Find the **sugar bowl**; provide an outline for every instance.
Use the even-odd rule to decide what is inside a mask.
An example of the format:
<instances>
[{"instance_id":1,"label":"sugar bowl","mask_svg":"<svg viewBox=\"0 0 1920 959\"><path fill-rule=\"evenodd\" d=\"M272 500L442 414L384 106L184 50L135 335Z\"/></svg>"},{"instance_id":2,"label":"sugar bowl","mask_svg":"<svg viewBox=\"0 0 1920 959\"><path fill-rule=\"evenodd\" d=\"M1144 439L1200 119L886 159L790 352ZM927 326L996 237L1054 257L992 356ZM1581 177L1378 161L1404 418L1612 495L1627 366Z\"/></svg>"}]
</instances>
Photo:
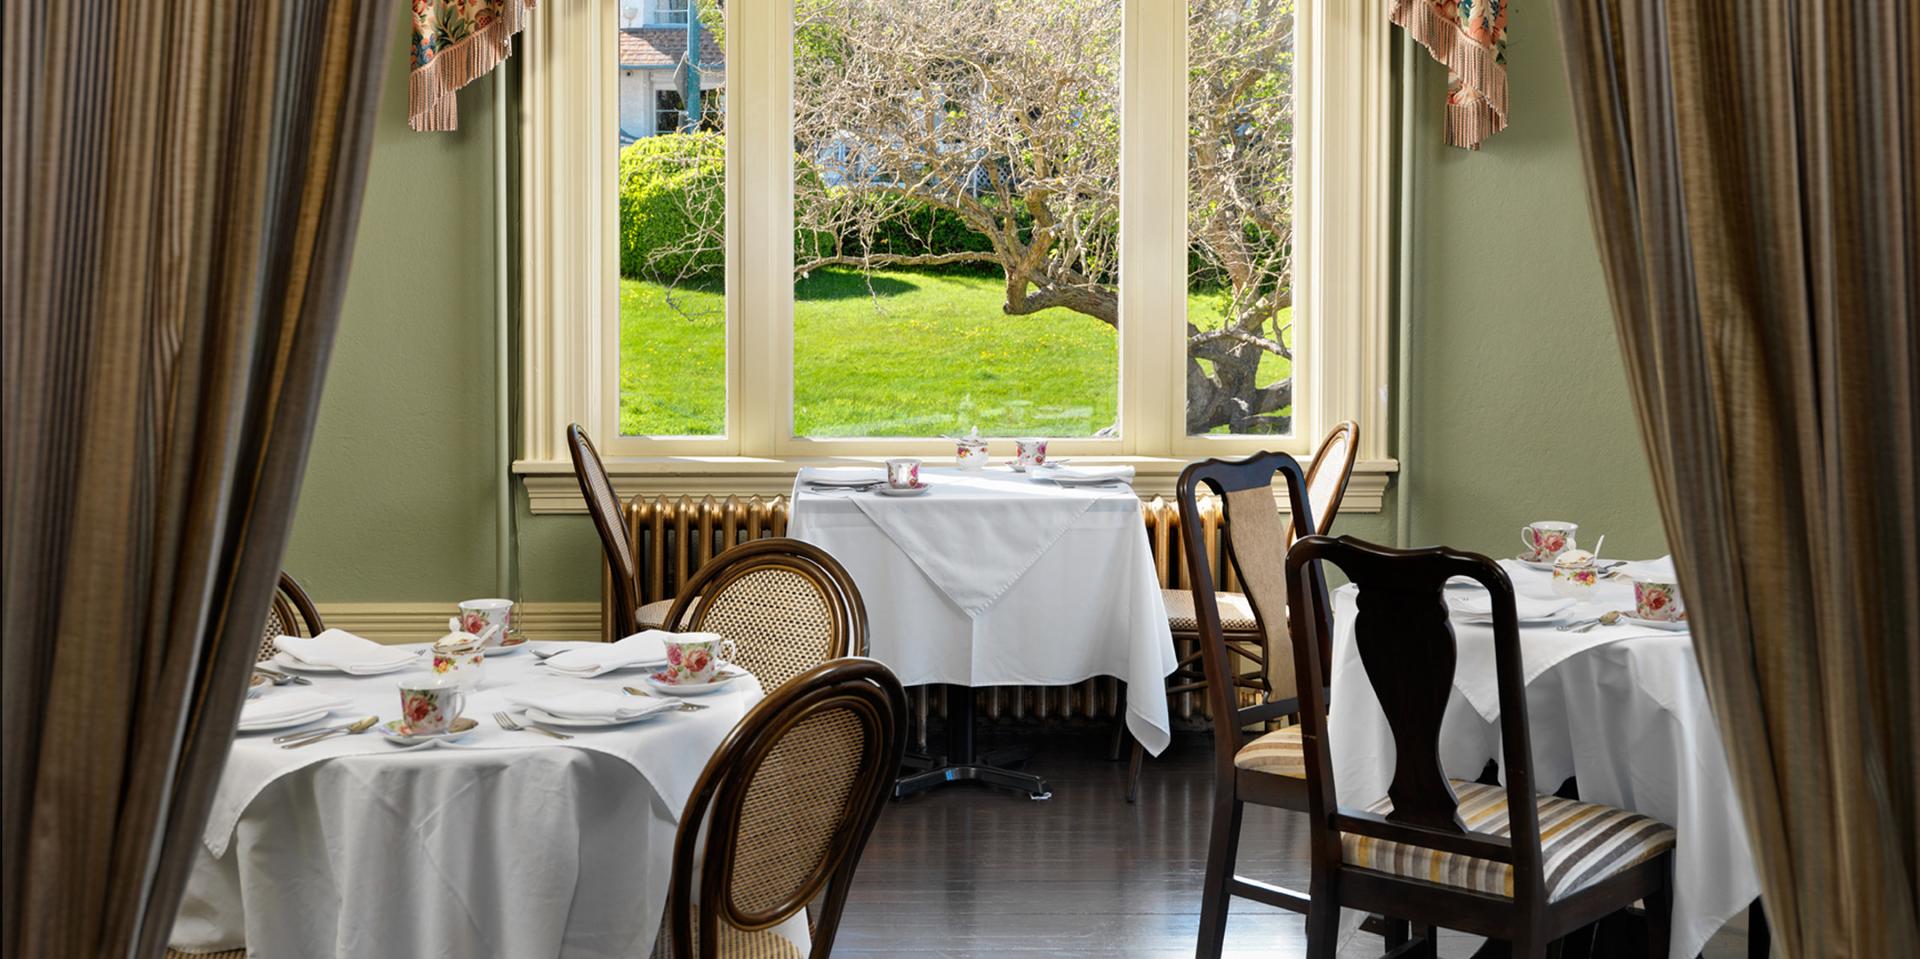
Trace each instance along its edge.
<instances>
[{"instance_id":1,"label":"sugar bowl","mask_svg":"<svg viewBox=\"0 0 1920 959\"><path fill-rule=\"evenodd\" d=\"M1582 549L1568 549L1553 560L1552 586L1555 595L1586 601L1590 599L1598 583L1599 571L1594 554Z\"/></svg>"}]
</instances>

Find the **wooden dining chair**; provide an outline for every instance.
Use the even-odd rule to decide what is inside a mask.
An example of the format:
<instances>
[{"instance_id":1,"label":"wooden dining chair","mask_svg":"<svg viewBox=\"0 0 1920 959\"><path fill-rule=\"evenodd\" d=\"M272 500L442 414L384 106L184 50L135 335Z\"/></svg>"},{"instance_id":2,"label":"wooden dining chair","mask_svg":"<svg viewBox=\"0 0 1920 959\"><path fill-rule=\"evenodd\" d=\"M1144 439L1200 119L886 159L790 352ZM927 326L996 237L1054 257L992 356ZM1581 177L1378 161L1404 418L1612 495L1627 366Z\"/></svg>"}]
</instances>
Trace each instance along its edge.
<instances>
[{"instance_id":1,"label":"wooden dining chair","mask_svg":"<svg viewBox=\"0 0 1920 959\"><path fill-rule=\"evenodd\" d=\"M1313 529L1312 509L1306 499L1306 476L1291 455L1268 451L1236 461L1212 459L1190 464L1179 477L1176 493L1181 516L1181 533L1194 605L1206 697L1214 722L1214 797L1197 956L1207 959L1220 955L1231 897L1237 896L1304 913L1307 899L1299 893L1234 874L1243 807L1246 803L1305 811L1308 797L1297 725L1266 732L1247 742L1245 730L1298 711L1289 643L1264 651L1283 668L1271 671L1277 680L1252 706L1240 706L1234 674L1237 651L1227 640L1216 581L1200 517L1199 495L1204 487L1219 498L1228 533L1224 554L1245 587L1245 601L1260 621L1284 623L1287 600L1283 566L1286 546L1295 533ZM1278 484L1291 507L1291 524L1281 516L1275 500Z\"/></svg>"},{"instance_id":2,"label":"wooden dining chair","mask_svg":"<svg viewBox=\"0 0 1920 959\"><path fill-rule=\"evenodd\" d=\"M1267 652L1273 643L1244 593L1219 590L1215 594L1224 639L1242 665L1228 672L1234 685L1259 701L1270 697L1274 687ZM1325 533L1331 528L1350 478L1358 447L1358 424L1347 420L1334 427L1321 442L1305 473L1307 501L1316 519L1311 531ZM1178 646L1187 646L1193 650L1180 658L1165 687L1168 696L1205 689L1206 679L1202 667L1194 594L1190 589L1162 589L1170 630ZM1135 803L1145 757L1145 749L1136 741L1132 745L1126 788L1126 801ZM1282 556L1293 535L1291 527L1285 531L1286 541L1279 546ZM1284 622L1283 608L1277 612Z\"/></svg>"},{"instance_id":3,"label":"wooden dining chair","mask_svg":"<svg viewBox=\"0 0 1920 959\"><path fill-rule=\"evenodd\" d=\"M1329 661L1333 617L1322 568L1330 563L1359 588L1352 638L1394 738L1395 766L1388 796L1362 809L1340 806L1327 747L1325 692L1318 683L1300 689L1301 745L1309 803L1312 859L1307 955L1334 957L1340 907L1385 911L1419 925L1442 926L1510 942L1515 957L1541 957L1558 952L1556 939L1644 899L1649 956L1666 956L1670 931L1674 831L1659 820L1611 807L1536 792L1513 586L1502 569L1487 557L1440 548L1401 550L1318 535L1301 539L1286 555L1286 577L1292 591L1291 630L1294 658L1306 674L1318 673ZM1485 586L1491 597L1505 787L1447 778L1438 760L1441 720L1454 689L1456 645L1443 590L1457 576Z\"/></svg>"},{"instance_id":4,"label":"wooden dining chair","mask_svg":"<svg viewBox=\"0 0 1920 959\"><path fill-rule=\"evenodd\" d=\"M800 950L773 930L823 894L821 908L810 917L812 959L829 959L855 868L892 787L906 745L906 695L896 676L883 665L871 659L841 658L804 670L749 711L709 760L681 815L674 850L666 917L653 955L659 959L798 959Z\"/></svg>"},{"instance_id":5,"label":"wooden dining chair","mask_svg":"<svg viewBox=\"0 0 1920 959\"><path fill-rule=\"evenodd\" d=\"M663 600L648 604L640 603L639 565L635 546L625 527L620 501L594 445L582 427L571 423L566 431L569 452L582 494L599 535L612 576L611 605L616 637L624 637L645 629L661 628L673 600Z\"/></svg>"},{"instance_id":6,"label":"wooden dining chair","mask_svg":"<svg viewBox=\"0 0 1920 959\"><path fill-rule=\"evenodd\" d=\"M273 658L278 652L273 640L280 635L315 637L326 628L318 611L305 591L291 575L282 571L269 610L255 662L264 662Z\"/></svg>"},{"instance_id":7,"label":"wooden dining chair","mask_svg":"<svg viewBox=\"0 0 1920 959\"><path fill-rule=\"evenodd\" d=\"M838 561L819 547L791 538L773 536L729 547L698 570L671 606L664 621L679 624L678 632L716 632L735 643L730 661L752 672L767 690L774 689L813 666L841 657L868 654L868 621L864 603L850 575Z\"/></svg>"}]
</instances>

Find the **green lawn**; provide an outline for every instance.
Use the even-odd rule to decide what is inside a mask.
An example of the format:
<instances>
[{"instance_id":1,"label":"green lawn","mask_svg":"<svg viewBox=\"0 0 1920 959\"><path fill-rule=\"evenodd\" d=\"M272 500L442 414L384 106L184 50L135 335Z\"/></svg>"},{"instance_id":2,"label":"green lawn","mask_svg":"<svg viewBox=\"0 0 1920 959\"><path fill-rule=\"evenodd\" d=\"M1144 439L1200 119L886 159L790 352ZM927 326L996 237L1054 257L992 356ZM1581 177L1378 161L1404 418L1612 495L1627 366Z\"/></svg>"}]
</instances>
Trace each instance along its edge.
<instances>
[{"instance_id":1,"label":"green lawn","mask_svg":"<svg viewBox=\"0 0 1920 959\"><path fill-rule=\"evenodd\" d=\"M1115 422L1117 398L1117 338L1110 326L1064 309L1017 317L1002 314L1003 283L991 276L883 271L869 279L854 271L822 270L796 285L794 417L798 436L925 436L964 431L973 424L989 435L1086 436ZM718 287L668 289L658 284L623 278L621 286L621 432L628 435L714 435L724 430L724 303ZM1222 298L1217 294L1195 294L1188 306L1195 317L1212 315ZM1260 372L1264 384L1289 373L1287 361L1268 357Z\"/></svg>"}]
</instances>

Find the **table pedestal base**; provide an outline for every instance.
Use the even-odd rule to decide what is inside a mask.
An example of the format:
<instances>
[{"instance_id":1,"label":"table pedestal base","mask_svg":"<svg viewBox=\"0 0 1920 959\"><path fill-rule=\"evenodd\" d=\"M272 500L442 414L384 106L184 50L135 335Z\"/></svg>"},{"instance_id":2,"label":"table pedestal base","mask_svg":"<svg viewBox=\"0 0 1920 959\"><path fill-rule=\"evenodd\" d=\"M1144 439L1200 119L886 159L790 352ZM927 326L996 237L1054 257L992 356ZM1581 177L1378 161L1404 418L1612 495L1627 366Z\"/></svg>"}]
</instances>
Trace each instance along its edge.
<instances>
[{"instance_id":1,"label":"table pedestal base","mask_svg":"<svg viewBox=\"0 0 1920 959\"><path fill-rule=\"evenodd\" d=\"M1040 777L1005 767L1023 762L1030 757L1030 751L1023 746L976 754L974 739L974 698L972 687L947 685L945 689L947 750L943 756L911 757L907 762L912 771L896 780L894 796L899 799L949 783L970 781L1022 793L1035 800L1046 800L1052 796L1047 783Z\"/></svg>"}]
</instances>

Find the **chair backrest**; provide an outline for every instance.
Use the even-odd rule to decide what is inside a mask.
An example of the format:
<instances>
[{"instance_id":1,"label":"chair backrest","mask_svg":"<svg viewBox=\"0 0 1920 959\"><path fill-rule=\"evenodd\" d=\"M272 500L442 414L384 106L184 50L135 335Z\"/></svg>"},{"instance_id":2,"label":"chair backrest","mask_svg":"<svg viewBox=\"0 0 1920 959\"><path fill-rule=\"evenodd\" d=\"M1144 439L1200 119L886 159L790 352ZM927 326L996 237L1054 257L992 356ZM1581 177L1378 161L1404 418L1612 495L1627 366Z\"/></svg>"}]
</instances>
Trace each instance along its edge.
<instances>
[{"instance_id":1,"label":"chair backrest","mask_svg":"<svg viewBox=\"0 0 1920 959\"><path fill-rule=\"evenodd\" d=\"M719 747L698 781L682 815L675 844L667 929L675 959L694 958L717 959L721 922L748 931L769 929L792 916L825 891L823 907L814 917L812 956L828 957L855 867L889 795L905 749L907 698L896 676L883 665L870 659L842 658L806 670L753 708Z\"/></svg>"},{"instance_id":2,"label":"chair backrest","mask_svg":"<svg viewBox=\"0 0 1920 959\"><path fill-rule=\"evenodd\" d=\"M1313 669L1325 668L1333 627L1322 564L1335 565L1357 587L1353 640L1394 738L1396 760L1389 796L1394 808L1385 816L1338 808L1326 742L1326 704L1320 687L1301 690L1301 714L1316 847L1338 851L1342 832L1513 864L1516 895L1526 885L1545 896L1524 685L1513 589L1505 572L1488 557L1438 547L1410 550L1385 548L1350 537L1314 536L1301 539L1288 553L1285 573L1294 590L1291 629L1296 657ZM1505 778L1509 797L1510 839L1467 831L1458 814L1458 801L1438 758L1441 721L1453 692L1457 650L1446 598L1446 583L1461 576L1485 586L1491 597Z\"/></svg>"},{"instance_id":3,"label":"chair backrest","mask_svg":"<svg viewBox=\"0 0 1920 959\"><path fill-rule=\"evenodd\" d=\"M1349 482L1358 451L1359 429L1357 422L1348 419L1332 428L1316 450L1306 472L1307 499L1316 517L1315 533L1329 534Z\"/></svg>"},{"instance_id":4,"label":"chair backrest","mask_svg":"<svg viewBox=\"0 0 1920 959\"><path fill-rule=\"evenodd\" d=\"M581 491L600 537L612 574L613 584L611 605L616 637L623 637L638 631L638 563L633 544L625 530L621 505L592 441L578 424L571 424L566 431L569 451Z\"/></svg>"},{"instance_id":5,"label":"chair backrest","mask_svg":"<svg viewBox=\"0 0 1920 959\"><path fill-rule=\"evenodd\" d=\"M752 672L769 691L812 667L840 657L867 655L868 623L863 601L850 575L830 554L811 544L785 537L770 537L730 547L701 568L682 590L664 621L684 632L714 632L734 641L733 661Z\"/></svg>"},{"instance_id":6,"label":"chair backrest","mask_svg":"<svg viewBox=\"0 0 1920 959\"><path fill-rule=\"evenodd\" d=\"M1210 711L1215 718L1216 748L1227 770L1238 747L1237 737L1226 733L1245 723L1221 723L1219 718L1240 713L1233 679L1235 672L1222 628L1216 597L1216 577L1209 561L1205 523L1201 520L1199 496L1203 486L1219 497L1226 535L1224 551L1264 631L1287 621L1287 583L1284 568L1286 549L1296 535L1313 530L1312 512L1306 498L1305 477L1296 459L1282 452L1264 452L1239 460L1210 459L1188 465L1179 478L1176 491L1181 515L1181 532L1194 604ZM1265 641L1270 695L1275 702L1295 697L1296 672L1290 644L1269 636ZM1275 477L1280 477L1291 509L1292 523L1282 518L1276 498Z\"/></svg>"},{"instance_id":7,"label":"chair backrest","mask_svg":"<svg viewBox=\"0 0 1920 959\"><path fill-rule=\"evenodd\" d=\"M256 657L256 662L265 662L278 653L273 641L277 636L286 635L311 637L319 634L325 627L315 605L297 582L284 571L280 574L278 587L274 593Z\"/></svg>"}]
</instances>

